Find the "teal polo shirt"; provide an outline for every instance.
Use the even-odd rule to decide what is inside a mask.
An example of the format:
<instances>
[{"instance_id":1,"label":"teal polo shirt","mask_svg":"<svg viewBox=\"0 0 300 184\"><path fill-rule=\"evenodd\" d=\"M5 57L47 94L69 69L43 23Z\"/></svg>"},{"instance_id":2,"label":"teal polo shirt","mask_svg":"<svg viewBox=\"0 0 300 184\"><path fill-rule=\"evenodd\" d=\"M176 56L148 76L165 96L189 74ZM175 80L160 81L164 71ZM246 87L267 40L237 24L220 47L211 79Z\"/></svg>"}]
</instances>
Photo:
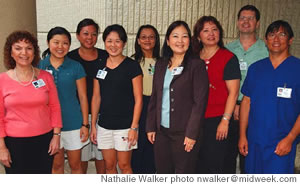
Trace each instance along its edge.
<instances>
[{"instance_id":1,"label":"teal polo shirt","mask_svg":"<svg viewBox=\"0 0 300 184\"><path fill-rule=\"evenodd\" d=\"M243 96L241 92L241 88L246 77L249 66L253 63L264 58L269 57L269 53L267 48L263 40L259 39L246 51L244 49L241 44L239 39L236 40L226 45L226 48L232 52L236 55L239 61L240 65L241 76L242 76L240 83L240 87L238 100L242 100Z\"/></svg>"},{"instance_id":2,"label":"teal polo shirt","mask_svg":"<svg viewBox=\"0 0 300 184\"><path fill-rule=\"evenodd\" d=\"M80 63L73 60L66 56L64 60L63 64L56 69L51 65L50 60L50 54L45 59L41 60L39 64L39 68L47 71L52 73L57 89L60 103L61 107L62 115L63 126L62 131L67 131L80 129L82 125L83 120L79 101L77 97L77 89L76 80L80 79L86 76L85 72L83 68Z\"/></svg>"}]
</instances>

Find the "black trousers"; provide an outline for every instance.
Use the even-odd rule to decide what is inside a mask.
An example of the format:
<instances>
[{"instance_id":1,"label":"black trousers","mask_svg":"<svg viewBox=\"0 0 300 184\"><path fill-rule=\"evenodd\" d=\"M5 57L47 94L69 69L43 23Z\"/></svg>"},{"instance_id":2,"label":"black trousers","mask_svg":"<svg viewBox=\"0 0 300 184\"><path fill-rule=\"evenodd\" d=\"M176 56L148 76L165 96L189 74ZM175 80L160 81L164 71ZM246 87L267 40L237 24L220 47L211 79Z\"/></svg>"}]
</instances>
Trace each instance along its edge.
<instances>
[{"instance_id":1,"label":"black trousers","mask_svg":"<svg viewBox=\"0 0 300 184\"><path fill-rule=\"evenodd\" d=\"M233 124L231 131L229 133L229 149L227 155L226 163L228 166L225 172L227 174L232 174L236 173L236 162L237 156L239 159L239 166L240 172L241 174L245 174L245 156L241 155L239 152L238 146L239 136L239 121L235 120L234 119Z\"/></svg>"},{"instance_id":2,"label":"black trousers","mask_svg":"<svg viewBox=\"0 0 300 184\"><path fill-rule=\"evenodd\" d=\"M235 174L236 172L236 160L239 153L238 147L239 135L239 121L233 120L232 119L231 124L228 134L228 149L225 158L226 158L225 161L224 174ZM240 163L241 165L241 162Z\"/></svg>"},{"instance_id":3,"label":"black trousers","mask_svg":"<svg viewBox=\"0 0 300 184\"><path fill-rule=\"evenodd\" d=\"M216 134L217 128L221 120L222 116L218 116L220 117L207 118L205 119L204 128L204 132L203 143L201 146L199 154L199 158L197 166L197 173L202 174L225 174L225 170L226 172L228 166L226 162L227 157L227 153L229 149L229 139L221 140L223 141L216 140ZM231 130L232 122L230 122L229 127L229 133Z\"/></svg>"},{"instance_id":4,"label":"black trousers","mask_svg":"<svg viewBox=\"0 0 300 184\"><path fill-rule=\"evenodd\" d=\"M5 143L10 153L12 161L10 168L6 167L5 166L5 170L7 174L51 174L53 160L53 156L48 155L49 144L53 136L53 132L52 131L45 134L39 136L31 137L24 137L20 138L12 137L5 137Z\"/></svg>"},{"instance_id":5,"label":"black trousers","mask_svg":"<svg viewBox=\"0 0 300 184\"><path fill-rule=\"evenodd\" d=\"M194 174L196 170L197 158L200 146L200 142L198 139L191 152L186 152L184 149L185 146L183 145L185 136L184 131L176 132L172 132L167 128L161 127L160 131L156 132L156 136L154 146L155 162L158 175L159 174Z\"/></svg>"},{"instance_id":6,"label":"black trousers","mask_svg":"<svg viewBox=\"0 0 300 184\"><path fill-rule=\"evenodd\" d=\"M147 136L145 131L145 127L147 115L147 110L150 98L150 96L143 96L143 106L141 116L139 123L138 145L138 149L133 150L131 162L132 168L134 174L154 174L156 171L155 167L154 156L153 145L148 141Z\"/></svg>"}]
</instances>

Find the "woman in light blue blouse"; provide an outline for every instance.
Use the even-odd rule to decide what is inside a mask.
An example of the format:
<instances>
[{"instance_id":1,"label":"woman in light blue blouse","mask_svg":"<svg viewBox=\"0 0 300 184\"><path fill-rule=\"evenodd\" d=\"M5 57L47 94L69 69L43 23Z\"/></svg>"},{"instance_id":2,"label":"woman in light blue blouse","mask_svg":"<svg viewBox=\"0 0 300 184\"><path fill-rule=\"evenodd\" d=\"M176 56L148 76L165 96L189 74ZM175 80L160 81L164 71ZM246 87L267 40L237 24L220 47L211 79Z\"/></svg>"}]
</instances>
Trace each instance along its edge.
<instances>
[{"instance_id":1,"label":"woman in light blue blouse","mask_svg":"<svg viewBox=\"0 0 300 184\"><path fill-rule=\"evenodd\" d=\"M197 157L200 147L204 114L208 96L208 78L204 63L198 57L194 57L192 53L191 42L191 32L186 22L182 21L175 21L168 27L162 49L162 58L157 61L155 67L155 71L153 79L153 88L152 93L148 107L146 126L146 130L148 139L154 146L154 154L157 174L191 174L195 173L196 163Z\"/></svg>"}]
</instances>

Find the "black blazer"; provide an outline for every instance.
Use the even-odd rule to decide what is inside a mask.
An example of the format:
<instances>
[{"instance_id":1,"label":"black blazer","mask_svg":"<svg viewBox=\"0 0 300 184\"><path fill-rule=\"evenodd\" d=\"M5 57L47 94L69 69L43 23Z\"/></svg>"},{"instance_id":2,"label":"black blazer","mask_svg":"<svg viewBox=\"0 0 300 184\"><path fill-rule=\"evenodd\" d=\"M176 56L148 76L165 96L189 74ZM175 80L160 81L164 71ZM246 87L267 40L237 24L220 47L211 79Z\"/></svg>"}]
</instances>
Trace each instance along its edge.
<instances>
[{"instance_id":1,"label":"black blazer","mask_svg":"<svg viewBox=\"0 0 300 184\"><path fill-rule=\"evenodd\" d=\"M209 87L208 76L206 71L206 67L203 61L198 58L191 58L186 61L183 71L180 75L175 75L170 85L170 126L169 130L172 132L184 132L185 136L194 140L198 139L200 132L202 132L202 128L206 106L208 99L208 91ZM153 88L151 98L148 107L146 126L146 132L157 132L160 128L161 120L162 100L163 86L166 70L168 66L168 61L161 59L156 62L156 63L153 81Z\"/></svg>"}]
</instances>

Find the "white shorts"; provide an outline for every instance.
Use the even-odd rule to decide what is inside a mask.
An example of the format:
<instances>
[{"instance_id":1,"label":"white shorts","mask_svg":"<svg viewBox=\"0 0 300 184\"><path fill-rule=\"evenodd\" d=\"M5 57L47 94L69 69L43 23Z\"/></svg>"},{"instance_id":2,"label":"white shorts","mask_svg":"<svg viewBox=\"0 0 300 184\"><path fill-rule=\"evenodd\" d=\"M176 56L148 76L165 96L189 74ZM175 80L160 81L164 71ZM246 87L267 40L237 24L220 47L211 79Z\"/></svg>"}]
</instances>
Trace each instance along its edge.
<instances>
[{"instance_id":1,"label":"white shorts","mask_svg":"<svg viewBox=\"0 0 300 184\"><path fill-rule=\"evenodd\" d=\"M81 155L81 161L88 161L95 158L97 160L103 160L103 158L101 150L98 149L97 145L91 142L89 143L85 146L82 148Z\"/></svg>"},{"instance_id":2,"label":"white shorts","mask_svg":"<svg viewBox=\"0 0 300 184\"><path fill-rule=\"evenodd\" d=\"M101 150L98 149L96 144L93 144L91 141L90 143L84 146L81 151L81 161L88 161L94 158L97 160L103 160L103 158ZM91 116L89 113L89 124L91 124Z\"/></svg>"},{"instance_id":3,"label":"white shorts","mask_svg":"<svg viewBox=\"0 0 300 184\"><path fill-rule=\"evenodd\" d=\"M130 129L114 130L110 130L103 128L98 125L97 136L98 148L101 149L114 149L118 151L129 151L133 149L137 149L137 143L135 146L131 146L131 148L129 148L128 137L128 133Z\"/></svg>"},{"instance_id":4,"label":"white shorts","mask_svg":"<svg viewBox=\"0 0 300 184\"><path fill-rule=\"evenodd\" d=\"M60 145L60 149L64 148L66 150L76 150L80 149L84 146L90 142L89 139L85 142L81 142L80 135L80 129L78 129L76 130L67 131L63 131L61 132Z\"/></svg>"}]
</instances>

